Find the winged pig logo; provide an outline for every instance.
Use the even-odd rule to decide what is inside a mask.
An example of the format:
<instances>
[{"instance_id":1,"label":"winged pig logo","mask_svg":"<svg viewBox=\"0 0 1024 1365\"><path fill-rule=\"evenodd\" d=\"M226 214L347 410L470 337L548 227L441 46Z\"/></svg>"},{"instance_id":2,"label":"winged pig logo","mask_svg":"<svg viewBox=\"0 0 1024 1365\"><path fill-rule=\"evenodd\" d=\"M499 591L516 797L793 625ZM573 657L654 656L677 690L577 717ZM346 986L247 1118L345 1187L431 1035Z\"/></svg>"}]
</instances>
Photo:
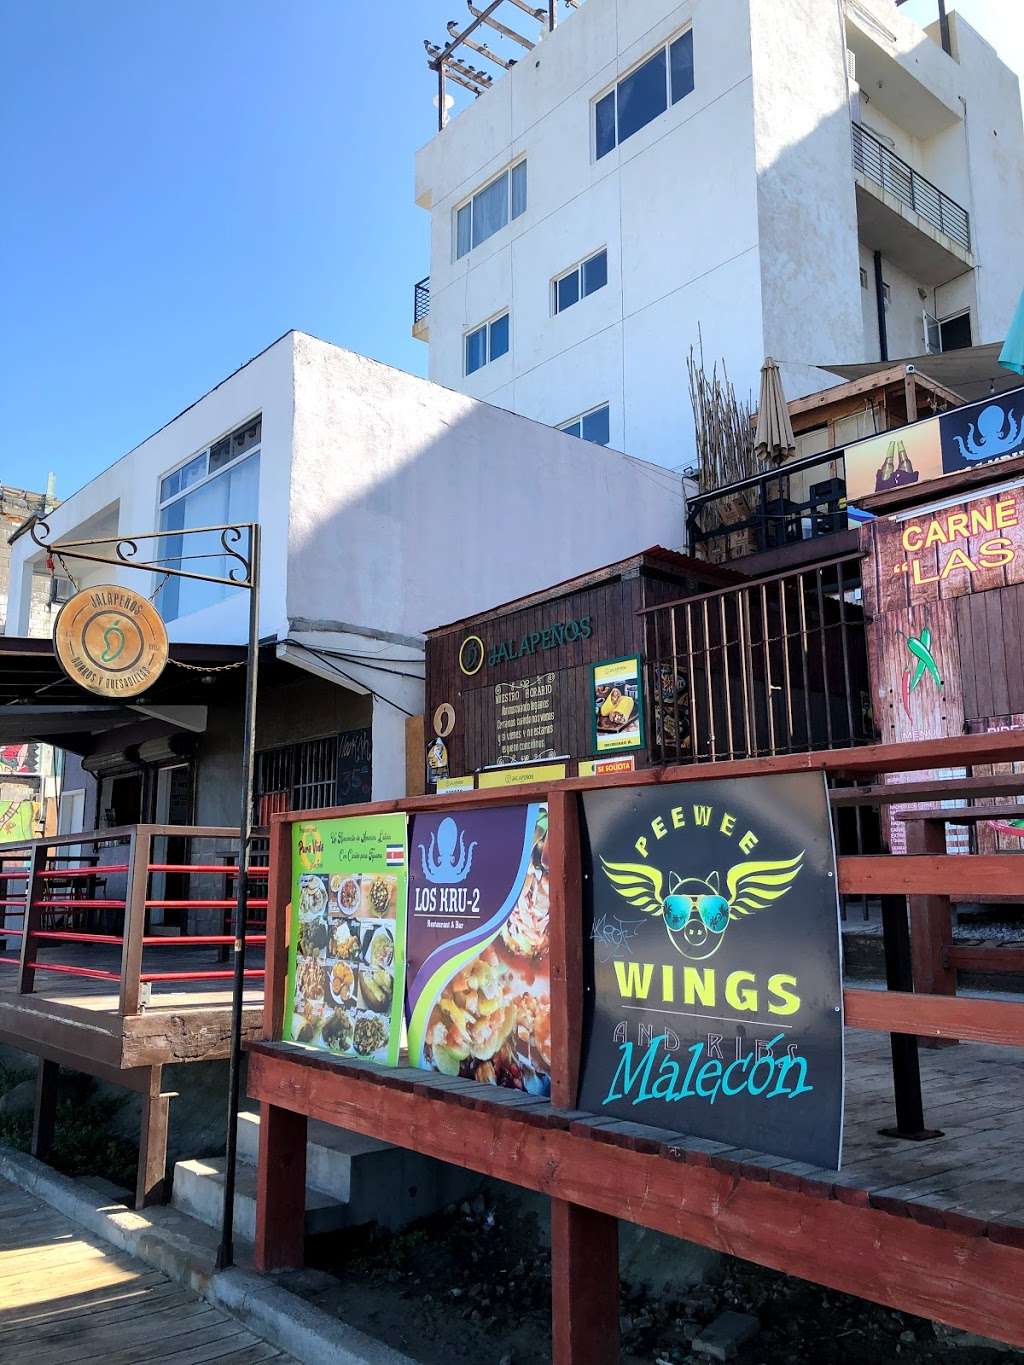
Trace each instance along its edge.
<instances>
[{"instance_id":1,"label":"winged pig logo","mask_svg":"<svg viewBox=\"0 0 1024 1365\"><path fill-rule=\"evenodd\" d=\"M727 870L723 895L718 871L711 872L706 880L682 878L673 871L669 874L667 895L664 891L664 873L643 864L610 862L601 857L603 871L618 894L637 910L663 919L670 939L680 955L693 960L705 960L718 951L730 923L770 908L791 889L803 865L804 850L791 859L747 861L735 865Z\"/></svg>"}]
</instances>

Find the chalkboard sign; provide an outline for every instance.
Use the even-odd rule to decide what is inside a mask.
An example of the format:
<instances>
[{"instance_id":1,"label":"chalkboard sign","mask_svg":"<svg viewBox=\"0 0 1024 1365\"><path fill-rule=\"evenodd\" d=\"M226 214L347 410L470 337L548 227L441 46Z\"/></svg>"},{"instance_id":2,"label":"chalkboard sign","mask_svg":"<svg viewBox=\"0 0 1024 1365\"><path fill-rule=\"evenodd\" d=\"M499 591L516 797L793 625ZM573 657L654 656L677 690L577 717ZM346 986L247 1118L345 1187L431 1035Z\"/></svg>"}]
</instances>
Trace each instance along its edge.
<instances>
[{"instance_id":1,"label":"chalkboard sign","mask_svg":"<svg viewBox=\"0 0 1024 1365\"><path fill-rule=\"evenodd\" d=\"M341 805L362 803L371 801L372 783L372 733L369 726L343 733L338 736L336 779L336 801Z\"/></svg>"},{"instance_id":2,"label":"chalkboard sign","mask_svg":"<svg viewBox=\"0 0 1024 1365\"><path fill-rule=\"evenodd\" d=\"M839 1164L843 1105L843 1046L838 903L827 795L822 774L806 773L587 791L583 795L586 929L591 945L586 1039L579 1107L599 1113L828 1167Z\"/></svg>"}]
</instances>

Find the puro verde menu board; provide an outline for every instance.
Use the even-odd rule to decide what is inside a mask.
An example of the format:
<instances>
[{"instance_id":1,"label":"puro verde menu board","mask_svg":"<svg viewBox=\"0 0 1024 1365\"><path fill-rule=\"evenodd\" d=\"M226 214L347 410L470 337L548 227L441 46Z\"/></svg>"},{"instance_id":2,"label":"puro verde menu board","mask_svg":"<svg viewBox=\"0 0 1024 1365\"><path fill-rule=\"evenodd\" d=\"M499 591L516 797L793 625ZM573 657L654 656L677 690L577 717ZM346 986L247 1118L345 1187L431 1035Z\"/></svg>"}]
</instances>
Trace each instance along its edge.
<instances>
[{"instance_id":1,"label":"puro verde menu board","mask_svg":"<svg viewBox=\"0 0 1024 1365\"><path fill-rule=\"evenodd\" d=\"M292 917L283 1037L287 1041L390 1066L397 1065L401 1040L405 983L405 942L407 887L407 818L406 814L348 817L296 823L293 827Z\"/></svg>"}]
</instances>

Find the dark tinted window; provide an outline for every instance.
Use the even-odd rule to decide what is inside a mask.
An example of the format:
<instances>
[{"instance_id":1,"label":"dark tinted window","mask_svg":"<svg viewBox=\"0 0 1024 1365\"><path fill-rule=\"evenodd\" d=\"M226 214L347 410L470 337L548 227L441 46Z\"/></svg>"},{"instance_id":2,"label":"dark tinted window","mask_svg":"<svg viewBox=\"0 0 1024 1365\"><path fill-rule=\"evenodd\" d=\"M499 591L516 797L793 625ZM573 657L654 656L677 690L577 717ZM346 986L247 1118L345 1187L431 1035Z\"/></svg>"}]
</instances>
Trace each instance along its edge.
<instances>
[{"instance_id":1,"label":"dark tinted window","mask_svg":"<svg viewBox=\"0 0 1024 1365\"><path fill-rule=\"evenodd\" d=\"M527 161L522 161L511 169L511 216L514 220L525 211L527 206Z\"/></svg>"},{"instance_id":2,"label":"dark tinted window","mask_svg":"<svg viewBox=\"0 0 1024 1365\"><path fill-rule=\"evenodd\" d=\"M487 327L480 327L466 336L466 374L470 375L487 363Z\"/></svg>"},{"instance_id":3,"label":"dark tinted window","mask_svg":"<svg viewBox=\"0 0 1024 1365\"><path fill-rule=\"evenodd\" d=\"M490 324L490 360L492 361L507 353L509 349L509 315L505 314Z\"/></svg>"},{"instance_id":4,"label":"dark tinted window","mask_svg":"<svg viewBox=\"0 0 1024 1365\"><path fill-rule=\"evenodd\" d=\"M583 264L583 295L590 295L607 284L607 252L602 250Z\"/></svg>"},{"instance_id":5,"label":"dark tinted window","mask_svg":"<svg viewBox=\"0 0 1024 1365\"><path fill-rule=\"evenodd\" d=\"M596 155L598 159L602 157L616 146L615 115L615 94L613 90L596 104Z\"/></svg>"},{"instance_id":6,"label":"dark tinted window","mask_svg":"<svg viewBox=\"0 0 1024 1365\"><path fill-rule=\"evenodd\" d=\"M620 144L667 109L666 51L662 50L618 85L617 115L618 139Z\"/></svg>"},{"instance_id":7,"label":"dark tinted window","mask_svg":"<svg viewBox=\"0 0 1024 1365\"><path fill-rule=\"evenodd\" d=\"M672 44L670 49L671 67L672 104L677 102L694 90L693 33L692 28Z\"/></svg>"},{"instance_id":8,"label":"dark tinted window","mask_svg":"<svg viewBox=\"0 0 1024 1365\"><path fill-rule=\"evenodd\" d=\"M583 439L604 445L608 445L610 438L610 408L606 405L584 416L581 421Z\"/></svg>"},{"instance_id":9,"label":"dark tinted window","mask_svg":"<svg viewBox=\"0 0 1024 1365\"><path fill-rule=\"evenodd\" d=\"M557 282L557 311L562 311L577 302L580 296L579 279L579 271L575 270L561 279Z\"/></svg>"}]
</instances>

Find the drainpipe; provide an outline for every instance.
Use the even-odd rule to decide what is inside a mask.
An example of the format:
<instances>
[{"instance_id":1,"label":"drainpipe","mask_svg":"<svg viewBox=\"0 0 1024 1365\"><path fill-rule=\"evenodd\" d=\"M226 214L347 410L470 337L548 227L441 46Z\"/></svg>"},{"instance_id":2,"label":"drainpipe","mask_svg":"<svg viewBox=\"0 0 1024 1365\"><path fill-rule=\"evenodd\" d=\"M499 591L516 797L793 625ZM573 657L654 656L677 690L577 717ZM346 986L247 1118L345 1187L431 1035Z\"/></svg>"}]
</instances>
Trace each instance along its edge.
<instances>
[{"instance_id":1,"label":"drainpipe","mask_svg":"<svg viewBox=\"0 0 1024 1365\"><path fill-rule=\"evenodd\" d=\"M889 359L885 310L884 286L882 274L882 254L877 249L874 253L874 271L878 326L880 360L885 362Z\"/></svg>"}]
</instances>

